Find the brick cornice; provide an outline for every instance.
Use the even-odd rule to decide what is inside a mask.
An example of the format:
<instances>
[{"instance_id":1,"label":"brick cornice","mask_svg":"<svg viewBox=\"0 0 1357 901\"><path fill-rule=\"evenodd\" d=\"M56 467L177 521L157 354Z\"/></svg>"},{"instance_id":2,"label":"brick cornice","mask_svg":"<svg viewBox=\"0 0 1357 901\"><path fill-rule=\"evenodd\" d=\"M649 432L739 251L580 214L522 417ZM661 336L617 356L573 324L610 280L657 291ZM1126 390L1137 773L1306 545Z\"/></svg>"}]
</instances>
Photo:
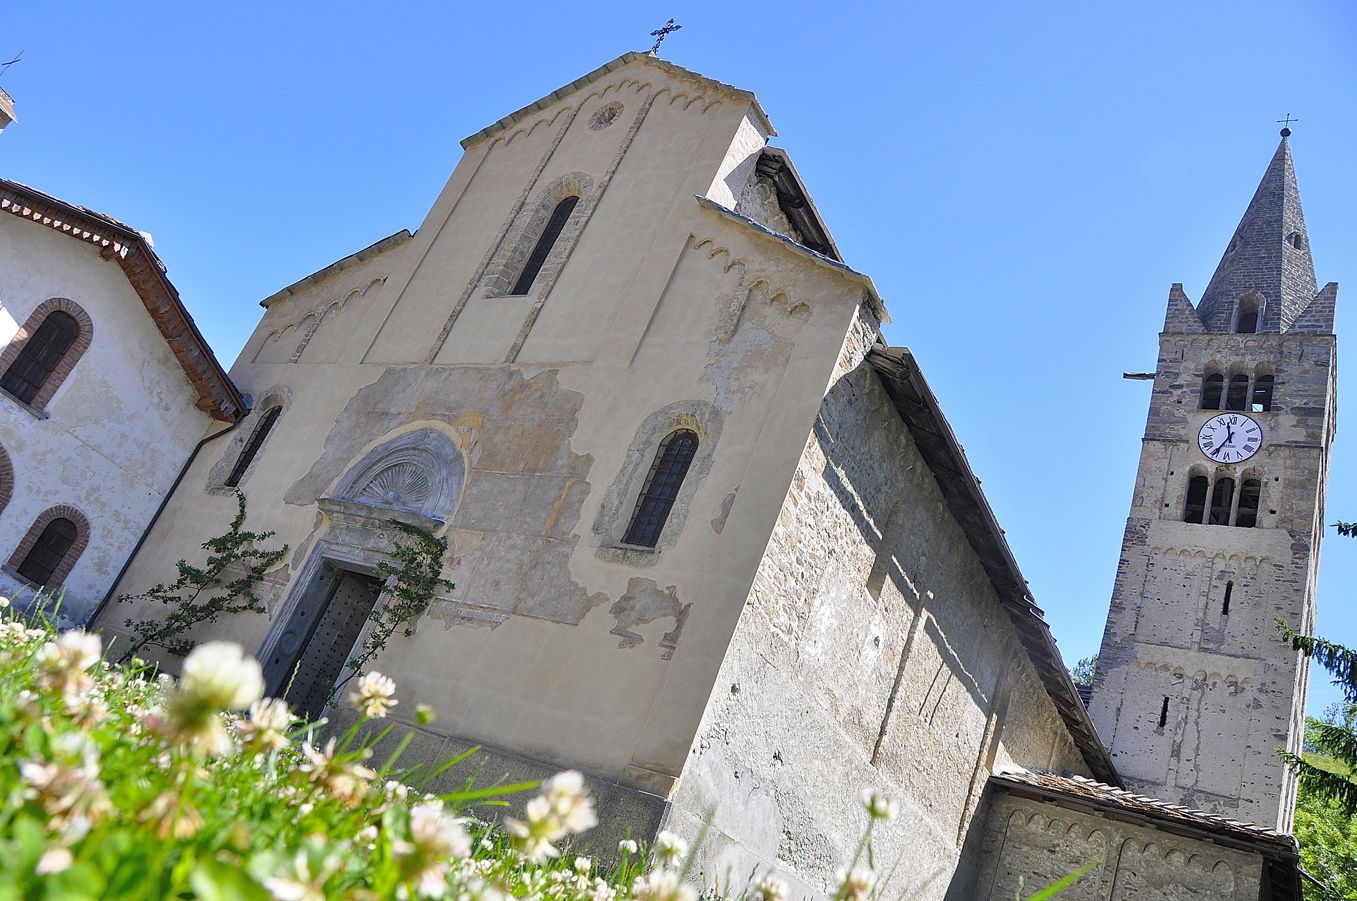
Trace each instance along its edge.
<instances>
[{"instance_id":1,"label":"brick cornice","mask_svg":"<svg viewBox=\"0 0 1357 901\"><path fill-rule=\"evenodd\" d=\"M15 479L12 461L4 447L0 444L0 513L6 507L12 497L15 484Z\"/></svg>"},{"instance_id":2,"label":"brick cornice","mask_svg":"<svg viewBox=\"0 0 1357 901\"><path fill-rule=\"evenodd\" d=\"M199 395L196 406L218 419L236 419L246 407L239 393L203 338L168 278L159 259L142 236L130 227L93 211L72 205L16 182L0 178L0 212L10 213L99 248L104 259L116 260Z\"/></svg>"}]
</instances>

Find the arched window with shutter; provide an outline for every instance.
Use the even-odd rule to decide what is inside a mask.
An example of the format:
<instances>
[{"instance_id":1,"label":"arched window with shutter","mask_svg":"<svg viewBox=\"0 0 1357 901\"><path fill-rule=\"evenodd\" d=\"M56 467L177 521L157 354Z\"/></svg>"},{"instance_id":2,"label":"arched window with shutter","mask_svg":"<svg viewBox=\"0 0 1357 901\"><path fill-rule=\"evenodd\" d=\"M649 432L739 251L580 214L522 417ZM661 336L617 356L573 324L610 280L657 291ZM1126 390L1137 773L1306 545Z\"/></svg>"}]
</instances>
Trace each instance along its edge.
<instances>
[{"instance_id":1,"label":"arched window with shutter","mask_svg":"<svg viewBox=\"0 0 1357 901\"><path fill-rule=\"evenodd\" d=\"M1187 492L1183 520L1190 523L1202 523L1209 489L1209 481L1206 475L1197 474L1190 476Z\"/></svg>"},{"instance_id":2,"label":"arched window with shutter","mask_svg":"<svg viewBox=\"0 0 1357 901\"><path fill-rule=\"evenodd\" d=\"M567 196L557 204L510 292L511 295L527 295L533 284L560 236L580 199L578 196Z\"/></svg>"},{"instance_id":3,"label":"arched window with shutter","mask_svg":"<svg viewBox=\"0 0 1357 901\"><path fill-rule=\"evenodd\" d=\"M0 355L0 388L17 400L39 410L43 409L72 370L91 342L92 325L88 316L78 305L66 298L52 298L37 306Z\"/></svg>"},{"instance_id":4,"label":"arched window with shutter","mask_svg":"<svg viewBox=\"0 0 1357 901\"><path fill-rule=\"evenodd\" d=\"M1225 409L1229 410L1240 411L1246 410L1249 398L1249 376L1245 373L1238 373L1231 376L1229 382Z\"/></svg>"},{"instance_id":5,"label":"arched window with shutter","mask_svg":"<svg viewBox=\"0 0 1357 901\"><path fill-rule=\"evenodd\" d=\"M1253 412L1271 412L1273 401L1274 375L1264 372L1255 376L1250 407Z\"/></svg>"},{"instance_id":6,"label":"arched window with shutter","mask_svg":"<svg viewBox=\"0 0 1357 901\"><path fill-rule=\"evenodd\" d=\"M238 487L281 414L283 406L275 406L264 413L251 434L224 483L228 487Z\"/></svg>"},{"instance_id":7,"label":"arched window with shutter","mask_svg":"<svg viewBox=\"0 0 1357 901\"><path fill-rule=\"evenodd\" d=\"M1235 480L1229 476L1217 478L1214 485L1209 516L1209 524L1220 525L1229 525L1235 490Z\"/></svg>"},{"instance_id":8,"label":"arched window with shutter","mask_svg":"<svg viewBox=\"0 0 1357 901\"><path fill-rule=\"evenodd\" d=\"M698 447L698 436L693 430L679 429L666 436L661 442L638 499L623 541L627 544L642 547L655 547Z\"/></svg>"},{"instance_id":9,"label":"arched window with shutter","mask_svg":"<svg viewBox=\"0 0 1357 901\"><path fill-rule=\"evenodd\" d=\"M58 588L69 574L89 541L89 522L82 512L70 505L58 505L45 511L37 517L10 557L5 569L30 583L52 591Z\"/></svg>"},{"instance_id":10,"label":"arched window with shutter","mask_svg":"<svg viewBox=\"0 0 1357 901\"><path fill-rule=\"evenodd\" d=\"M1235 521L1235 525L1239 527L1253 528L1257 526L1259 505L1261 492L1261 480L1255 477L1246 477L1243 481L1241 487L1238 508Z\"/></svg>"}]
</instances>

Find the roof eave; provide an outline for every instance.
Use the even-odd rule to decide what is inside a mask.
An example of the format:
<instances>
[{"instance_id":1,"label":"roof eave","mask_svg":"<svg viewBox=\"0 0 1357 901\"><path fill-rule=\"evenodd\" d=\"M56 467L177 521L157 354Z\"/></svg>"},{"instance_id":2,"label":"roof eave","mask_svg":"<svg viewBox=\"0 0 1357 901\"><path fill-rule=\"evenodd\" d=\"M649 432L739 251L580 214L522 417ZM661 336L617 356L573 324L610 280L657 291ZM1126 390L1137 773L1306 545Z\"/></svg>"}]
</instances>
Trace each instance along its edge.
<instances>
[{"instance_id":1,"label":"roof eave","mask_svg":"<svg viewBox=\"0 0 1357 901\"><path fill-rule=\"evenodd\" d=\"M0 178L0 210L34 222L98 248L105 259L116 259L125 276L142 301L199 396L197 407L218 420L238 419L246 410L244 400L211 350L166 274L163 265L144 237L133 229L108 217L69 203L17 182Z\"/></svg>"},{"instance_id":2,"label":"roof eave","mask_svg":"<svg viewBox=\"0 0 1357 901\"><path fill-rule=\"evenodd\" d=\"M414 235L408 229L401 230L377 241L361 250L346 256L287 286L260 301L259 305L267 310L274 303L292 296L331 276L404 243Z\"/></svg>"},{"instance_id":3,"label":"roof eave","mask_svg":"<svg viewBox=\"0 0 1357 901\"><path fill-rule=\"evenodd\" d=\"M912 353L908 349L876 347L868 353L867 360L877 373L898 412L935 477L953 515L966 534L1037 673L1091 771L1101 781L1120 786L1120 778L1106 748L1093 725L1061 657L1040 609L1035 603L1005 537L969 463Z\"/></svg>"}]
</instances>

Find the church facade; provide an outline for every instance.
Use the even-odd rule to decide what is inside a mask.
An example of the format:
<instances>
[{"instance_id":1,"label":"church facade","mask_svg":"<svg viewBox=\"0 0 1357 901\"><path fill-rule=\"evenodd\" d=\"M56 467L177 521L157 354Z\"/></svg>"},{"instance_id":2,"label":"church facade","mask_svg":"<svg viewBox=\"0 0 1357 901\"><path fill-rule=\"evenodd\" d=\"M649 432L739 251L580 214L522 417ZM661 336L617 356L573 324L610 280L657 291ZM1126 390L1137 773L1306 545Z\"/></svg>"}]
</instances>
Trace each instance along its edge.
<instances>
[{"instance_id":1,"label":"church facade","mask_svg":"<svg viewBox=\"0 0 1357 901\"><path fill-rule=\"evenodd\" d=\"M755 96L644 54L628 53L465 140L464 156L419 229L399 232L274 294L229 377L252 404L235 428L193 458L112 595L142 591L229 522L237 488L248 497L250 529L273 530L290 551L263 587L268 614L221 620L199 637L235 639L258 653L273 690L340 725L354 718L347 705L323 706L384 592L376 570L392 549L394 518L448 538L443 574L454 584L373 665L396 680L416 759L437 759L477 743L485 779L540 777L567 766L585 771L606 814L597 845L669 829L691 836L710 818L700 867L718 876L775 868L805 897L822 894L861 836L861 790L874 787L899 800L902 814L875 834L880 860L899 861L891 891L918 898L1011 898L1020 878L1030 889L1098 860L1069 898L1298 898L1290 782L1264 752L1298 742L1306 665L1267 629L1270 608L1308 626L1332 408L1332 289L1304 298L1303 262L1272 245L1271 223L1247 228L1197 309L1176 288L1091 714L1072 682L994 516L912 353L882 342L886 310L870 278L847 266ZM1203 446L1197 433L1228 411L1258 425L1263 437L1246 459L1204 462L1218 443L1246 445L1240 420ZM1199 775L1203 753L1220 753L1236 736L1184 738L1249 714L1227 778ZM106 603L92 621L108 633L147 611ZM1286 146L1279 152L1284 222L1295 183ZM1212 616L1223 581L1234 583L1228 624ZM1250 404L1270 390L1268 410L1236 409L1240 373ZM435 708L433 725L413 724L416 702ZM1276 259L1287 273L1284 291L1268 281Z\"/></svg>"}]
</instances>

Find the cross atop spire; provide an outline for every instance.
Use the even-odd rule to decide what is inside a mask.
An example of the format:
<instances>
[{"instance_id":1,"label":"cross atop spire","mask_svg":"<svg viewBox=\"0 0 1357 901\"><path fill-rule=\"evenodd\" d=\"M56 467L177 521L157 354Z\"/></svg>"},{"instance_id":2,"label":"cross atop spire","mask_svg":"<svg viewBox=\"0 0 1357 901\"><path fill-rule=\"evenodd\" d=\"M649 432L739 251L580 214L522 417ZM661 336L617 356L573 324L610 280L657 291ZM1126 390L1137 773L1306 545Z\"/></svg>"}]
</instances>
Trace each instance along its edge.
<instances>
[{"instance_id":1,"label":"cross atop spire","mask_svg":"<svg viewBox=\"0 0 1357 901\"><path fill-rule=\"evenodd\" d=\"M1233 313L1240 298L1247 294L1256 294L1264 306L1259 331L1278 332L1287 328L1315 297L1317 286L1289 141L1289 129L1283 129L1283 137L1198 306L1198 315L1210 331L1231 331Z\"/></svg>"},{"instance_id":2,"label":"cross atop spire","mask_svg":"<svg viewBox=\"0 0 1357 901\"><path fill-rule=\"evenodd\" d=\"M1285 116L1283 120L1276 120L1278 123L1284 125L1279 134L1284 138L1288 137L1293 133L1289 127L1292 122L1299 122L1300 120L1290 116L1289 111Z\"/></svg>"},{"instance_id":3,"label":"cross atop spire","mask_svg":"<svg viewBox=\"0 0 1357 901\"><path fill-rule=\"evenodd\" d=\"M657 56L661 45L669 34L681 29L683 26L675 24L675 19L670 18L665 25L654 31L650 32L650 36L657 38L649 53Z\"/></svg>"}]
</instances>

